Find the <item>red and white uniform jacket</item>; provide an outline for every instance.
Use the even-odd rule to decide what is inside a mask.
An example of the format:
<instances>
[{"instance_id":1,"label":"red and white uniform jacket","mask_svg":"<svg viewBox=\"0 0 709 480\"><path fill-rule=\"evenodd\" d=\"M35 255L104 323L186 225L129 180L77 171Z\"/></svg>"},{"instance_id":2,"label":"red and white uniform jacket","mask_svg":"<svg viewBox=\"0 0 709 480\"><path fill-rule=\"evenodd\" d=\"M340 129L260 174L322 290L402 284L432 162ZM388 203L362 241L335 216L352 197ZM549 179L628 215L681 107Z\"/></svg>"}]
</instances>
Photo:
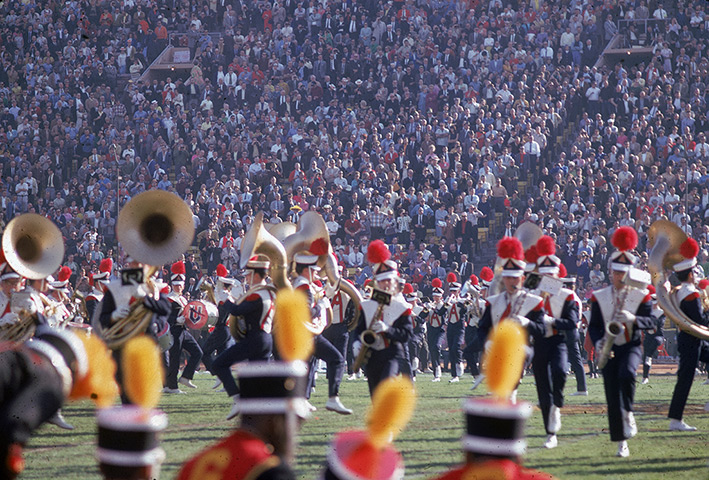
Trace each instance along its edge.
<instances>
[{"instance_id":1,"label":"red and white uniform jacket","mask_svg":"<svg viewBox=\"0 0 709 480\"><path fill-rule=\"evenodd\" d=\"M381 317L375 318L378 308L380 304L374 300L369 299L364 301L361 306L361 313L357 328L355 330L355 337L359 340L361 333L365 330L371 330L372 323L379 320L386 324L388 328L385 332L377 334L377 338L374 344L371 348L376 351L381 351L386 349L396 342L401 345L409 341L413 335L414 324L411 317L412 314L411 305L404 300L403 297L392 295L389 305L384 306L381 313Z\"/></svg>"},{"instance_id":2,"label":"red and white uniform jacket","mask_svg":"<svg viewBox=\"0 0 709 480\"><path fill-rule=\"evenodd\" d=\"M442 327L445 323L445 318L444 305L442 301L434 303L430 307L429 312L427 320L427 324L431 327L437 328Z\"/></svg>"},{"instance_id":3,"label":"red and white uniform jacket","mask_svg":"<svg viewBox=\"0 0 709 480\"><path fill-rule=\"evenodd\" d=\"M446 307L445 316L445 322L448 323L455 324L465 320L466 307L465 306L462 299L456 295L449 298L450 305Z\"/></svg>"},{"instance_id":4,"label":"red and white uniform jacket","mask_svg":"<svg viewBox=\"0 0 709 480\"><path fill-rule=\"evenodd\" d=\"M237 317L243 316L245 325L247 332L257 329L264 331L266 333L271 333L273 322L275 293L263 283L262 288L252 287L249 294L239 305L227 301L224 305L228 313Z\"/></svg>"},{"instance_id":5,"label":"red and white uniform jacket","mask_svg":"<svg viewBox=\"0 0 709 480\"><path fill-rule=\"evenodd\" d=\"M514 315L525 317L530 320L530 325L535 324L542 324L542 318L544 314L542 298L526 291L520 289L511 295L506 292L488 297L483 315L478 325L478 339L484 344L491 330L497 326L503 319L509 316Z\"/></svg>"}]
</instances>

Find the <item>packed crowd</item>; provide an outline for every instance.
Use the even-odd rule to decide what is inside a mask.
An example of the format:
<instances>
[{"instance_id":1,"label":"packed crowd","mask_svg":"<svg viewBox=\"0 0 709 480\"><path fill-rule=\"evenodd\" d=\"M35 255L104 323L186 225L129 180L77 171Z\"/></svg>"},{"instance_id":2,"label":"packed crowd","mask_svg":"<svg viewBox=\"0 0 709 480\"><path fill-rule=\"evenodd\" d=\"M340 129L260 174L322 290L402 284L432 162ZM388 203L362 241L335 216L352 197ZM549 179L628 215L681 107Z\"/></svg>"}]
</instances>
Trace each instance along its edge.
<instances>
[{"instance_id":1,"label":"packed crowd","mask_svg":"<svg viewBox=\"0 0 709 480\"><path fill-rule=\"evenodd\" d=\"M366 264L366 247L372 238L385 238L409 279L422 288L453 270L467 275L483 257L478 230L487 227L489 242L513 231L522 221L537 221L562 247L563 260L581 291L608 284L607 240L618 226L631 225L640 233L642 251L648 225L664 214L700 241L700 263L708 268L706 218L709 208L706 78L709 65L705 53L708 24L704 2L575 2L466 1L267 2L83 1L57 2L41 0L3 4L0 82L2 182L0 196L3 223L23 212L38 212L51 218L64 232L69 263L78 284L105 256L119 256L114 232L117 213L131 196L154 187L178 193L193 208L202 267L211 273L219 262L237 270L240 241L257 211L264 211L269 222L296 221L303 210L317 210L325 218L336 254L360 286L371 273ZM659 19L642 41L653 50L649 60L636 65L595 66L601 52L616 31L619 19ZM140 75L168 43L189 47L196 64L187 77L142 82Z\"/></svg>"}]
</instances>

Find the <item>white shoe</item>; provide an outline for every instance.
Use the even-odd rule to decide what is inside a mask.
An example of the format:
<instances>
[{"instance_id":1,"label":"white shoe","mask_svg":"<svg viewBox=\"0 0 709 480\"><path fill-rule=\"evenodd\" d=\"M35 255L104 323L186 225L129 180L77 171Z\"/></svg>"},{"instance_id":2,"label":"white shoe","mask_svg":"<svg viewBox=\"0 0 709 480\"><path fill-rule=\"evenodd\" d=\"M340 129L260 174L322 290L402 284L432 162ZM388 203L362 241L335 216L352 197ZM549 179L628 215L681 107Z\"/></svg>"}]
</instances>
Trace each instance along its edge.
<instances>
[{"instance_id":1,"label":"white shoe","mask_svg":"<svg viewBox=\"0 0 709 480\"><path fill-rule=\"evenodd\" d=\"M51 418L47 420L47 422L65 430L74 430L74 426L66 422L59 409Z\"/></svg>"},{"instance_id":2,"label":"white shoe","mask_svg":"<svg viewBox=\"0 0 709 480\"><path fill-rule=\"evenodd\" d=\"M549 431L555 434L560 430L561 426L561 418L560 409L557 405L552 405L550 410L549 415L548 427Z\"/></svg>"},{"instance_id":3,"label":"white shoe","mask_svg":"<svg viewBox=\"0 0 709 480\"><path fill-rule=\"evenodd\" d=\"M687 425L684 421L675 419L671 419L669 427L670 432L671 431L695 431L698 429L695 427Z\"/></svg>"},{"instance_id":4,"label":"white shoe","mask_svg":"<svg viewBox=\"0 0 709 480\"><path fill-rule=\"evenodd\" d=\"M186 393L178 388L173 388L165 387L162 389L162 393L173 394L184 394Z\"/></svg>"},{"instance_id":5,"label":"white shoe","mask_svg":"<svg viewBox=\"0 0 709 480\"><path fill-rule=\"evenodd\" d=\"M356 371L356 377L357 379L362 378L363 374L363 373L360 369L357 373Z\"/></svg>"},{"instance_id":6,"label":"white shoe","mask_svg":"<svg viewBox=\"0 0 709 480\"><path fill-rule=\"evenodd\" d=\"M231 420L237 416L239 414L240 410L239 400L240 396L241 395L237 394L231 397L233 402L232 406L228 415L225 420Z\"/></svg>"},{"instance_id":7,"label":"white shoe","mask_svg":"<svg viewBox=\"0 0 709 480\"><path fill-rule=\"evenodd\" d=\"M417 377L416 376L412 376L411 378L413 382L416 382L417 381Z\"/></svg>"},{"instance_id":8,"label":"white shoe","mask_svg":"<svg viewBox=\"0 0 709 480\"><path fill-rule=\"evenodd\" d=\"M708 380L706 380L701 384L704 385L709 385L709 378L706 379Z\"/></svg>"},{"instance_id":9,"label":"white shoe","mask_svg":"<svg viewBox=\"0 0 709 480\"><path fill-rule=\"evenodd\" d=\"M226 392L225 388L223 387L216 390L216 393L222 393Z\"/></svg>"},{"instance_id":10,"label":"white shoe","mask_svg":"<svg viewBox=\"0 0 709 480\"><path fill-rule=\"evenodd\" d=\"M618 450L616 454L617 457L625 458L629 457L630 454L627 442L626 440L618 442Z\"/></svg>"},{"instance_id":11,"label":"white shoe","mask_svg":"<svg viewBox=\"0 0 709 480\"><path fill-rule=\"evenodd\" d=\"M441 378L439 377L434 377L432 380L432 382L440 382L441 380Z\"/></svg>"},{"instance_id":12,"label":"white shoe","mask_svg":"<svg viewBox=\"0 0 709 480\"><path fill-rule=\"evenodd\" d=\"M633 412L624 411L624 432L626 437L631 438L635 436L638 432L636 423Z\"/></svg>"},{"instance_id":13,"label":"white shoe","mask_svg":"<svg viewBox=\"0 0 709 480\"><path fill-rule=\"evenodd\" d=\"M358 379L357 378L356 373L355 375L354 373L352 374L347 377L346 376L346 380L350 381Z\"/></svg>"},{"instance_id":14,"label":"white shoe","mask_svg":"<svg viewBox=\"0 0 709 480\"><path fill-rule=\"evenodd\" d=\"M454 377L449 380L449 383L458 383L460 381L459 377Z\"/></svg>"},{"instance_id":15,"label":"white shoe","mask_svg":"<svg viewBox=\"0 0 709 480\"><path fill-rule=\"evenodd\" d=\"M306 405L310 412L314 412L317 411L317 407L316 407L310 403L310 402L306 400Z\"/></svg>"},{"instance_id":16,"label":"white shoe","mask_svg":"<svg viewBox=\"0 0 709 480\"><path fill-rule=\"evenodd\" d=\"M556 435L554 434L549 434L543 446L548 449L556 448L558 445L558 440Z\"/></svg>"},{"instance_id":17,"label":"white shoe","mask_svg":"<svg viewBox=\"0 0 709 480\"><path fill-rule=\"evenodd\" d=\"M649 378L646 377L642 380L641 384L645 385L649 383Z\"/></svg>"},{"instance_id":18,"label":"white shoe","mask_svg":"<svg viewBox=\"0 0 709 480\"><path fill-rule=\"evenodd\" d=\"M483 374L479 374L475 379L475 381L472 386L470 390L474 390L479 387L480 384L484 381L485 377L485 375Z\"/></svg>"},{"instance_id":19,"label":"white shoe","mask_svg":"<svg viewBox=\"0 0 709 480\"><path fill-rule=\"evenodd\" d=\"M350 409L346 408L341 402L338 396L330 397L327 402L325 406L326 410L332 411L344 415L349 415L354 412Z\"/></svg>"},{"instance_id":20,"label":"white shoe","mask_svg":"<svg viewBox=\"0 0 709 480\"><path fill-rule=\"evenodd\" d=\"M217 377L213 386L212 385L212 389L216 389L220 387L222 385L222 381Z\"/></svg>"},{"instance_id":21,"label":"white shoe","mask_svg":"<svg viewBox=\"0 0 709 480\"><path fill-rule=\"evenodd\" d=\"M188 387L189 388L193 389L197 389L198 388L191 380L184 377L181 377L178 381L179 383Z\"/></svg>"},{"instance_id":22,"label":"white shoe","mask_svg":"<svg viewBox=\"0 0 709 480\"><path fill-rule=\"evenodd\" d=\"M571 396L588 396L588 392L586 391L577 391L571 394L569 395Z\"/></svg>"}]
</instances>

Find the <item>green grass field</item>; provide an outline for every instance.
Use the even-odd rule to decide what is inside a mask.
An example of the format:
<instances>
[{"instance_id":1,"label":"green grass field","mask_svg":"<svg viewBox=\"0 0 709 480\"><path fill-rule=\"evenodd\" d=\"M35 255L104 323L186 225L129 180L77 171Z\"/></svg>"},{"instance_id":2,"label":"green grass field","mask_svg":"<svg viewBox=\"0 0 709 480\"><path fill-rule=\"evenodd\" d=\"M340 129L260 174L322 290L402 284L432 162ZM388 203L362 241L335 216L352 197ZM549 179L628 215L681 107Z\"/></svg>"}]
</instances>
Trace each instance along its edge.
<instances>
[{"instance_id":1,"label":"green grass field","mask_svg":"<svg viewBox=\"0 0 709 480\"><path fill-rule=\"evenodd\" d=\"M543 469L563 479L678 479L709 480L709 414L702 409L709 398L709 386L702 385L703 377L696 377L685 413L685 420L700 430L686 433L669 432L666 415L675 381L674 375L654 375L649 385L638 385L636 397L636 417L640 434L630 441L631 458L621 459L615 457L616 445L609 440L602 379L589 380L589 397L568 396L575 388L575 379L567 383L567 405L562 411L562 429L559 435L559 447L549 451L542 447L545 436L538 408L527 425L528 451L525 463L529 467ZM461 400L470 394L471 378L467 374L459 384L449 384L445 375L442 383L431 383L432 375L419 375L417 384L418 402L413 420L395 443L405 457L407 478L431 478L461 461L460 439L462 432ZM162 439L167 456L161 476L164 480L174 478L182 462L227 433L234 424L224 420L231 403L224 393L210 391L213 380L210 375L197 375L195 382L200 388L185 395L164 395L160 407L169 414L170 424ZM64 407L65 418L77 428L73 431L65 431L50 425L43 426L32 439L26 453L27 467L22 479L61 480L100 479L94 456L96 429L93 404L79 403ZM296 468L299 478L314 479L318 477L333 433L341 430L361 427L369 402L366 381L342 381L341 396L345 405L356 410L353 416L343 416L323 410L326 399L326 381L321 374L312 403L319 408L300 432ZM532 376L524 377L518 397L536 404L536 393ZM474 394L485 395L482 385Z\"/></svg>"}]
</instances>

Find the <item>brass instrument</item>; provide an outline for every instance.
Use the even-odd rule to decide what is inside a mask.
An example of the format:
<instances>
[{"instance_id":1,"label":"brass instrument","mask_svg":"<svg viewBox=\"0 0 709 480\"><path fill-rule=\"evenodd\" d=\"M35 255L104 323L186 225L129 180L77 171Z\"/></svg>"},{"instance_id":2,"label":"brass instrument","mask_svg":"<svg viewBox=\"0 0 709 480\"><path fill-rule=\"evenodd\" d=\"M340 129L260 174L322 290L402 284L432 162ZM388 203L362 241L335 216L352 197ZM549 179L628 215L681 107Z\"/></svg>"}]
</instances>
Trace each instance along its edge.
<instances>
[{"instance_id":1,"label":"brass instrument","mask_svg":"<svg viewBox=\"0 0 709 480\"><path fill-rule=\"evenodd\" d=\"M342 279L338 272L337 261L332 250L331 246L329 246L328 253L320 256L318 262L325 274L329 283L349 296L354 305L354 309L355 313L348 325L348 331L353 331L356 327L359 320L360 309L363 298L358 289L353 285L347 281Z\"/></svg>"},{"instance_id":2,"label":"brass instrument","mask_svg":"<svg viewBox=\"0 0 709 480\"><path fill-rule=\"evenodd\" d=\"M353 365L353 371L357 372L361 368L367 363L371 354L371 349L375 344L377 340L377 333L368 328L360 334L360 340L362 345ZM377 309L370 323L370 327L376 322L382 320L384 307L390 303L391 299L391 295L376 289L373 292L373 299L378 302Z\"/></svg>"},{"instance_id":3,"label":"brass instrument","mask_svg":"<svg viewBox=\"0 0 709 480\"><path fill-rule=\"evenodd\" d=\"M175 261L189 248L194 236L194 224L191 211L185 202L176 195L160 190L151 190L137 195L126 204L119 214L116 226L117 237L124 250L138 262L149 266L145 272L145 282L148 288L147 295L158 296L159 291L150 279L158 269L155 265L161 265ZM152 320L154 314L144 305L142 300L136 300L131 304L129 314L105 328L100 325L98 309L92 320L93 327L110 349L118 349L134 336L145 332Z\"/></svg>"},{"instance_id":4,"label":"brass instrument","mask_svg":"<svg viewBox=\"0 0 709 480\"><path fill-rule=\"evenodd\" d=\"M217 303L214 291L214 287L210 281L206 280L205 275L198 281L198 289L202 292L204 292L207 300L217 306Z\"/></svg>"},{"instance_id":5,"label":"brass instrument","mask_svg":"<svg viewBox=\"0 0 709 480\"><path fill-rule=\"evenodd\" d=\"M625 329L624 325L617 321L609 321L605 327L605 334L602 340L602 348L598 355L597 366L598 369L603 369L606 365L609 359L613 357L612 347L613 347L615 339L622 334Z\"/></svg>"},{"instance_id":6,"label":"brass instrument","mask_svg":"<svg viewBox=\"0 0 709 480\"><path fill-rule=\"evenodd\" d=\"M34 335L38 322L38 316L35 310L35 305L28 292L13 292L10 301L12 313L7 314L6 322L0 325L0 340L19 343L23 343Z\"/></svg>"},{"instance_id":7,"label":"brass instrument","mask_svg":"<svg viewBox=\"0 0 709 480\"><path fill-rule=\"evenodd\" d=\"M680 247L687 237L685 233L675 224L667 220L657 220L650 227L648 231L648 245L651 249L647 265L652 278L652 282L656 289L657 303L664 311L666 316L672 321L683 331L700 339L709 340L709 327L696 323L680 310L677 300L668 287L668 277L666 271L684 259L679 251Z\"/></svg>"},{"instance_id":8,"label":"brass instrument","mask_svg":"<svg viewBox=\"0 0 709 480\"><path fill-rule=\"evenodd\" d=\"M88 312L84 295L79 292L78 290L74 290L71 297L69 298L69 302L72 306L72 311L76 317L80 317L84 322L91 320L88 317Z\"/></svg>"},{"instance_id":9,"label":"brass instrument","mask_svg":"<svg viewBox=\"0 0 709 480\"><path fill-rule=\"evenodd\" d=\"M61 264L64 254L64 244L61 232L53 222L37 214L24 214L12 219L7 225L2 236L2 250L9 265L20 275L29 279L43 279L55 272Z\"/></svg>"},{"instance_id":10,"label":"brass instrument","mask_svg":"<svg viewBox=\"0 0 709 480\"><path fill-rule=\"evenodd\" d=\"M286 221L275 224L266 224L266 230L272 235L280 242L283 243L285 239L289 236L293 234L297 231L297 225L289 221Z\"/></svg>"},{"instance_id":11,"label":"brass instrument","mask_svg":"<svg viewBox=\"0 0 709 480\"><path fill-rule=\"evenodd\" d=\"M240 265L242 269L244 268L251 257L255 255L263 255L269 258L270 264L270 275L273 283L278 289L285 288L292 288L287 276L288 264L288 260L293 257L287 256L287 252L282 243L275 237L268 232L263 223L263 212L259 212L255 217L252 225L242 241Z\"/></svg>"}]
</instances>

